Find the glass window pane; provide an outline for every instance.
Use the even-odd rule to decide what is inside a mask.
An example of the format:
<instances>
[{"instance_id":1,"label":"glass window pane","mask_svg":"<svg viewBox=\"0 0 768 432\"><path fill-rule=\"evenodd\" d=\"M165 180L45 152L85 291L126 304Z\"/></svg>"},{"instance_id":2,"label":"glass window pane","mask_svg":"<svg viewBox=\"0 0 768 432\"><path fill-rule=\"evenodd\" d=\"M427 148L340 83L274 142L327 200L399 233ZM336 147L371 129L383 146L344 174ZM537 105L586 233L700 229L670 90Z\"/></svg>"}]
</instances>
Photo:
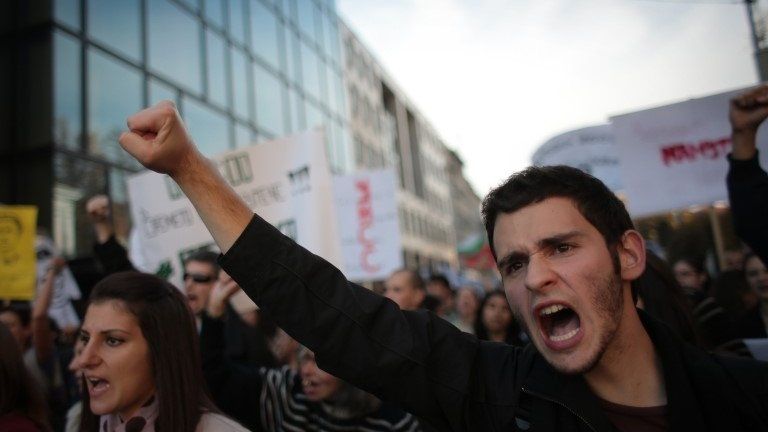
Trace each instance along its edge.
<instances>
[{"instance_id":1,"label":"glass window pane","mask_svg":"<svg viewBox=\"0 0 768 432\"><path fill-rule=\"evenodd\" d=\"M339 114L339 109L338 100L336 96L336 86L341 84L336 82L339 80L333 68L328 65L326 69L327 87L327 100L327 104L330 111L335 114Z\"/></svg>"},{"instance_id":2,"label":"glass window pane","mask_svg":"<svg viewBox=\"0 0 768 432\"><path fill-rule=\"evenodd\" d=\"M170 100L177 104L178 104L177 95L177 90L174 88L156 79L150 78L149 85L149 105L154 105L163 100Z\"/></svg>"},{"instance_id":3,"label":"glass window pane","mask_svg":"<svg viewBox=\"0 0 768 432\"><path fill-rule=\"evenodd\" d=\"M200 23L190 14L167 0L149 0L149 61L150 67L167 78L196 93L201 93L202 89L200 48Z\"/></svg>"},{"instance_id":4,"label":"glass window pane","mask_svg":"<svg viewBox=\"0 0 768 432\"><path fill-rule=\"evenodd\" d=\"M80 0L54 0L54 16L57 21L75 28L79 30L81 27L81 17L80 10L81 4Z\"/></svg>"},{"instance_id":5,"label":"glass window pane","mask_svg":"<svg viewBox=\"0 0 768 432\"><path fill-rule=\"evenodd\" d=\"M278 36L279 25L277 18L271 10L266 7L258 0L251 0L250 6L252 50L272 66L279 70L280 68Z\"/></svg>"},{"instance_id":6,"label":"glass window pane","mask_svg":"<svg viewBox=\"0 0 768 432\"><path fill-rule=\"evenodd\" d=\"M120 148L116 138L124 131L127 117L142 108L142 76L138 70L128 66L94 49L90 49L88 53L88 106L89 110L88 117L89 124L88 139L88 148L90 153L102 155L110 160L132 166L138 166L137 162Z\"/></svg>"},{"instance_id":7,"label":"glass window pane","mask_svg":"<svg viewBox=\"0 0 768 432\"><path fill-rule=\"evenodd\" d=\"M54 138L57 145L75 149L79 148L82 133L81 126L81 75L80 71L81 55L79 40L57 31L54 36Z\"/></svg>"},{"instance_id":8,"label":"glass window pane","mask_svg":"<svg viewBox=\"0 0 768 432\"><path fill-rule=\"evenodd\" d=\"M204 0L204 13L209 22L215 25L220 27L224 27L224 7L223 0Z\"/></svg>"},{"instance_id":9,"label":"glass window pane","mask_svg":"<svg viewBox=\"0 0 768 432\"><path fill-rule=\"evenodd\" d=\"M244 21L244 0L230 0L229 5L229 16L230 36L236 41L242 44L246 44Z\"/></svg>"},{"instance_id":10,"label":"glass window pane","mask_svg":"<svg viewBox=\"0 0 768 432\"><path fill-rule=\"evenodd\" d=\"M324 37L326 41L325 51L337 65L341 65L340 52L340 43L338 33L338 28L335 17L331 17L325 14L326 25L324 28Z\"/></svg>"},{"instance_id":11,"label":"glass window pane","mask_svg":"<svg viewBox=\"0 0 768 432\"><path fill-rule=\"evenodd\" d=\"M304 125L302 121L303 101L301 97L295 90L291 89L289 92L289 99L290 107L289 109L291 117L291 127L290 132L296 132L300 131L304 129Z\"/></svg>"},{"instance_id":12,"label":"glass window pane","mask_svg":"<svg viewBox=\"0 0 768 432\"><path fill-rule=\"evenodd\" d=\"M127 171L113 168L109 170L109 195L112 209L111 213L116 237L120 239L128 239L130 232L131 224L128 198L126 177L131 173Z\"/></svg>"},{"instance_id":13,"label":"glass window pane","mask_svg":"<svg viewBox=\"0 0 768 432\"><path fill-rule=\"evenodd\" d=\"M140 36L141 24L139 4L139 0L124 0L113 2L109 2L101 0L89 0L87 13L88 21L88 31L92 37L136 61L141 60L141 45Z\"/></svg>"},{"instance_id":14,"label":"glass window pane","mask_svg":"<svg viewBox=\"0 0 768 432\"><path fill-rule=\"evenodd\" d=\"M315 106L315 104L307 100L304 105L305 109L306 123L305 130L309 130L322 125L323 121L323 115L321 110Z\"/></svg>"},{"instance_id":15,"label":"glass window pane","mask_svg":"<svg viewBox=\"0 0 768 432\"><path fill-rule=\"evenodd\" d=\"M246 147L252 145L254 142L254 135L250 128L240 123L235 123L235 146L238 148Z\"/></svg>"},{"instance_id":16,"label":"glass window pane","mask_svg":"<svg viewBox=\"0 0 768 432\"><path fill-rule=\"evenodd\" d=\"M283 83L271 73L265 70L255 63L253 69L254 76L257 123L259 127L267 130L276 135L281 135L285 132L283 102Z\"/></svg>"},{"instance_id":17,"label":"glass window pane","mask_svg":"<svg viewBox=\"0 0 768 432\"><path fill-rule=\"evenodd\" d=\"M199 8L199 1L201 0L181 0L182 3L184 3L191 8L196 12Z\"/></svg>"},{"instance_id":18,"label":"glass window pane","mask_svg":"<svg viewBox=\"0 0 768 432\"><path fill-rule=\"evenodd\" d=\"M317 100L321 99L320 79L319 70L319 60L314 50L303 43L300 43L301 51L302 73L304 88L305 92L312 96Z\"/></svg>"},{"instance_id":19,"label":"glass window pane","mask_svg":"<svg viewBox=\"0 0 768 432\"><path fill-rule=\"evenodd\" d=\"M296 0L297 14L298 25L302 33L314 42L317 38L317 32L315 18L315 12L317 8L315 4L312 0Z\"/></svg>"},{"instance_id":20,"label":"glass window pane","mask_svg":"<svg viewBox=\"0 0 768 432\"><path fill-rule=\"evenodd\" d=\"M299 42L297 37L290 27L286 26L285 31L286 48L285 53L286 57L287 73L288 79L293 83L301 84L300 70L301 66L300 59L300 52Z\"/></svg>"},{"instance_id":21,"label":"glass window pane","mask_svg":"<svg viewBox=\"0 0 768 432\"><path fill-rule=\"evenodd\" d=\"M208 29L206 34L207 38L208 70L208 74L209 86L208 84L209 97L212 101L222 106L228 107L226 68L226 55L225 57L226 44L225 40L217 34Z\"/></svg>"},{"instance_id":22,"label":"glass window pane","mask_svg":"<svg viewBox=\"0 0 768 432\"><path fill-rule=\"evenodd\" d=\"M189 131L190 135L202 153L208 156L216 154L230 149L229 138L229 122L226 116L191 98L185 97L182 104L184 121Z\"/></svg>"},{"instance_id":23,"label":"glass window pane","mask_svg":"<svg viewBox=\"0 0 768 432\"><path fill-rule=\"evenodd\" d=\"M234 110L237 115L244 119L250 119L248 98L250 93L248 89L247 69L248 63L243 52L237 49L231 49L233 80L233 100Z\"/></svg>"}]
</instances>

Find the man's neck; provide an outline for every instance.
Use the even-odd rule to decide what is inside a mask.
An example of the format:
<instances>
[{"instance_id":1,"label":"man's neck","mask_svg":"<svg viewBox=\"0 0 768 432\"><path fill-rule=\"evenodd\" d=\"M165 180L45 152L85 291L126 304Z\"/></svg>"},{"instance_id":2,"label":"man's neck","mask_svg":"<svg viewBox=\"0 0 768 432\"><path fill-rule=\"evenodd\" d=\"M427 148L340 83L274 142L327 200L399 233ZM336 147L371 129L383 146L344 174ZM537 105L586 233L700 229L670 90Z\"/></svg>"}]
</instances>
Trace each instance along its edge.
<instances>
[{"instance_id":1,"label":"man's neck","mask_svg":"<svg viewBox=\"0 0 768 432\"><path fill-rule=\"evenodd\" d=\"M662 365L655 348L631 302L624 310L621 322L613 340L596 366L583 376L595 395L604 400L617 404L638 407L664 406L667 402Z\"/></svg>"}]
</instances>

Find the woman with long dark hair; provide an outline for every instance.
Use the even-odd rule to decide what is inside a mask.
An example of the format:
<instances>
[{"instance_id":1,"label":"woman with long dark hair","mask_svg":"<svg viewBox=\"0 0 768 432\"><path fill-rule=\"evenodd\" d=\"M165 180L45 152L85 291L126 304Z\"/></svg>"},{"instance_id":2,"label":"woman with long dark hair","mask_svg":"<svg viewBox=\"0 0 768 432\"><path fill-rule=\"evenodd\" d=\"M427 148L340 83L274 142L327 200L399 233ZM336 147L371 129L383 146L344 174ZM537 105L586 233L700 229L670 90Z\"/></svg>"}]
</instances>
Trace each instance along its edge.
<instances>
[{"instance_id":1,"label":"woman with long dark hair","mask_svg":"<svg viewBox=\"0 0 768 432\"><path fill-rule=\"evenodd\" d=\"M478 316L475 322L475 334L479 339L504 343L521 346L525 343L520 336L520 329L514 318L505 294L503 290L494 290L485 295L478 310Z\"/></svg>"},{"instance_id":2,"label":"woman with long dark hair","mask_svg":"<svg viewBox=\"0 0 768 432\"><path fill-rule=\"evenodd\" d=\"M84 345L82 353L76 358L75 367L83 373L85 388L81 423L83 431L131 431L154 430L165 432L222 431L245 431L238 424L218 413L205 391L195 321L180 291L168 282L151 275L134 272L123 272L109 275L93 288L79 338Z\"/></svg>"},{"instance_id":3,"label":"woman with long dark hair","mask_svg":"<svg viewBox=\"0 0 768 432\"><path fill-rule=\"evenodd\" d=\"M0 323L0 431L49 431L48 414L44 399L39 385L34 379L25 366L19 346L7 327Z\"/></svg>"}]
</instances>

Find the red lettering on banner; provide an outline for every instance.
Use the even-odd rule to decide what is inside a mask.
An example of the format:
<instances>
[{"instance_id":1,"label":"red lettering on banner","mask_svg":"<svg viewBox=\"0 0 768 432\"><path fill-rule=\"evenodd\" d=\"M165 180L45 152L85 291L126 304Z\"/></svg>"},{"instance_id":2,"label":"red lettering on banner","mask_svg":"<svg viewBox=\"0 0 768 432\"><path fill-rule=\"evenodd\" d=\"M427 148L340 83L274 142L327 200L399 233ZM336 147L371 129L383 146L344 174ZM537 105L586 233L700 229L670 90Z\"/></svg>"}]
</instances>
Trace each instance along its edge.
<instances>
[{"instance_id":1,"label":"red lettering on banner","mask_svg":"<svg viewBox=\"0 0 768 432\"><path fill-rule=\"evenodd\" d=\"M715 140L706 140L696 144L690 143L675 143L667 145L661 147L661 159L665 166L669 166L673 164L679 164L689 162L694 162L699 159L715 160L724 157L729 150L731 143L730 137L725 137Z\"/></svg>"},{"instance_id":2,"label":"red lettering on banner","mask_svg":"<svg viewBox=\"0 0 768 432\"><path fill-rule=\"evenodd\" d=\"M370 182L367 180L359 180L355 182L355 186L359 194L357 205L358 226L357 235L358 242L362 245L363 249L360 256L360 263L363 270L369 273L374 273L378 271L380 266L370 262L371 257L375 251L375 245L374 241L366 236L366 231L370 229L373 224L373 216L372 201L370 187Z\"/></svg>"}]
</instances>

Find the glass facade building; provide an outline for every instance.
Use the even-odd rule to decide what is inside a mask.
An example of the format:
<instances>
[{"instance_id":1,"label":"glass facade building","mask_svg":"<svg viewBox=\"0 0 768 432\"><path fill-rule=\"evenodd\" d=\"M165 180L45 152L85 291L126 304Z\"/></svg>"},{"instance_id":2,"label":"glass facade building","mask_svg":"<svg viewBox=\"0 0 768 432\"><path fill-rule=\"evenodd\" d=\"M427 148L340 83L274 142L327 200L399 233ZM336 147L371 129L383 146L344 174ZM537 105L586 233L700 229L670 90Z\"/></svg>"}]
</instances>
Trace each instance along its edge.
<instances>
[{"instance_id":1,"label":"glass facade building","mask_svg":"<svg viewBox=\"0 0 768 432\"><path fill-rule=\"evenodd\" d=\"M0 202L37 205L40 209L40 225L52 228L55 241L69 255L90 254L92 236L83 209L85 201L96 193L108 193L114 201L114 221L119 234L126 236L129 225L124 177L141 168L116 143L128 115L166 98L175 102L198 146L208 155L323 125L326 131L329 161L334 172L346 172L352 167L338 23L334 0L57 0L29 2L16 0L0 4L0 27L4 65L0 66L0 95L5 103L0 113L0 129L6 138L0 146Z\"/></svg>"}]
</instances>

